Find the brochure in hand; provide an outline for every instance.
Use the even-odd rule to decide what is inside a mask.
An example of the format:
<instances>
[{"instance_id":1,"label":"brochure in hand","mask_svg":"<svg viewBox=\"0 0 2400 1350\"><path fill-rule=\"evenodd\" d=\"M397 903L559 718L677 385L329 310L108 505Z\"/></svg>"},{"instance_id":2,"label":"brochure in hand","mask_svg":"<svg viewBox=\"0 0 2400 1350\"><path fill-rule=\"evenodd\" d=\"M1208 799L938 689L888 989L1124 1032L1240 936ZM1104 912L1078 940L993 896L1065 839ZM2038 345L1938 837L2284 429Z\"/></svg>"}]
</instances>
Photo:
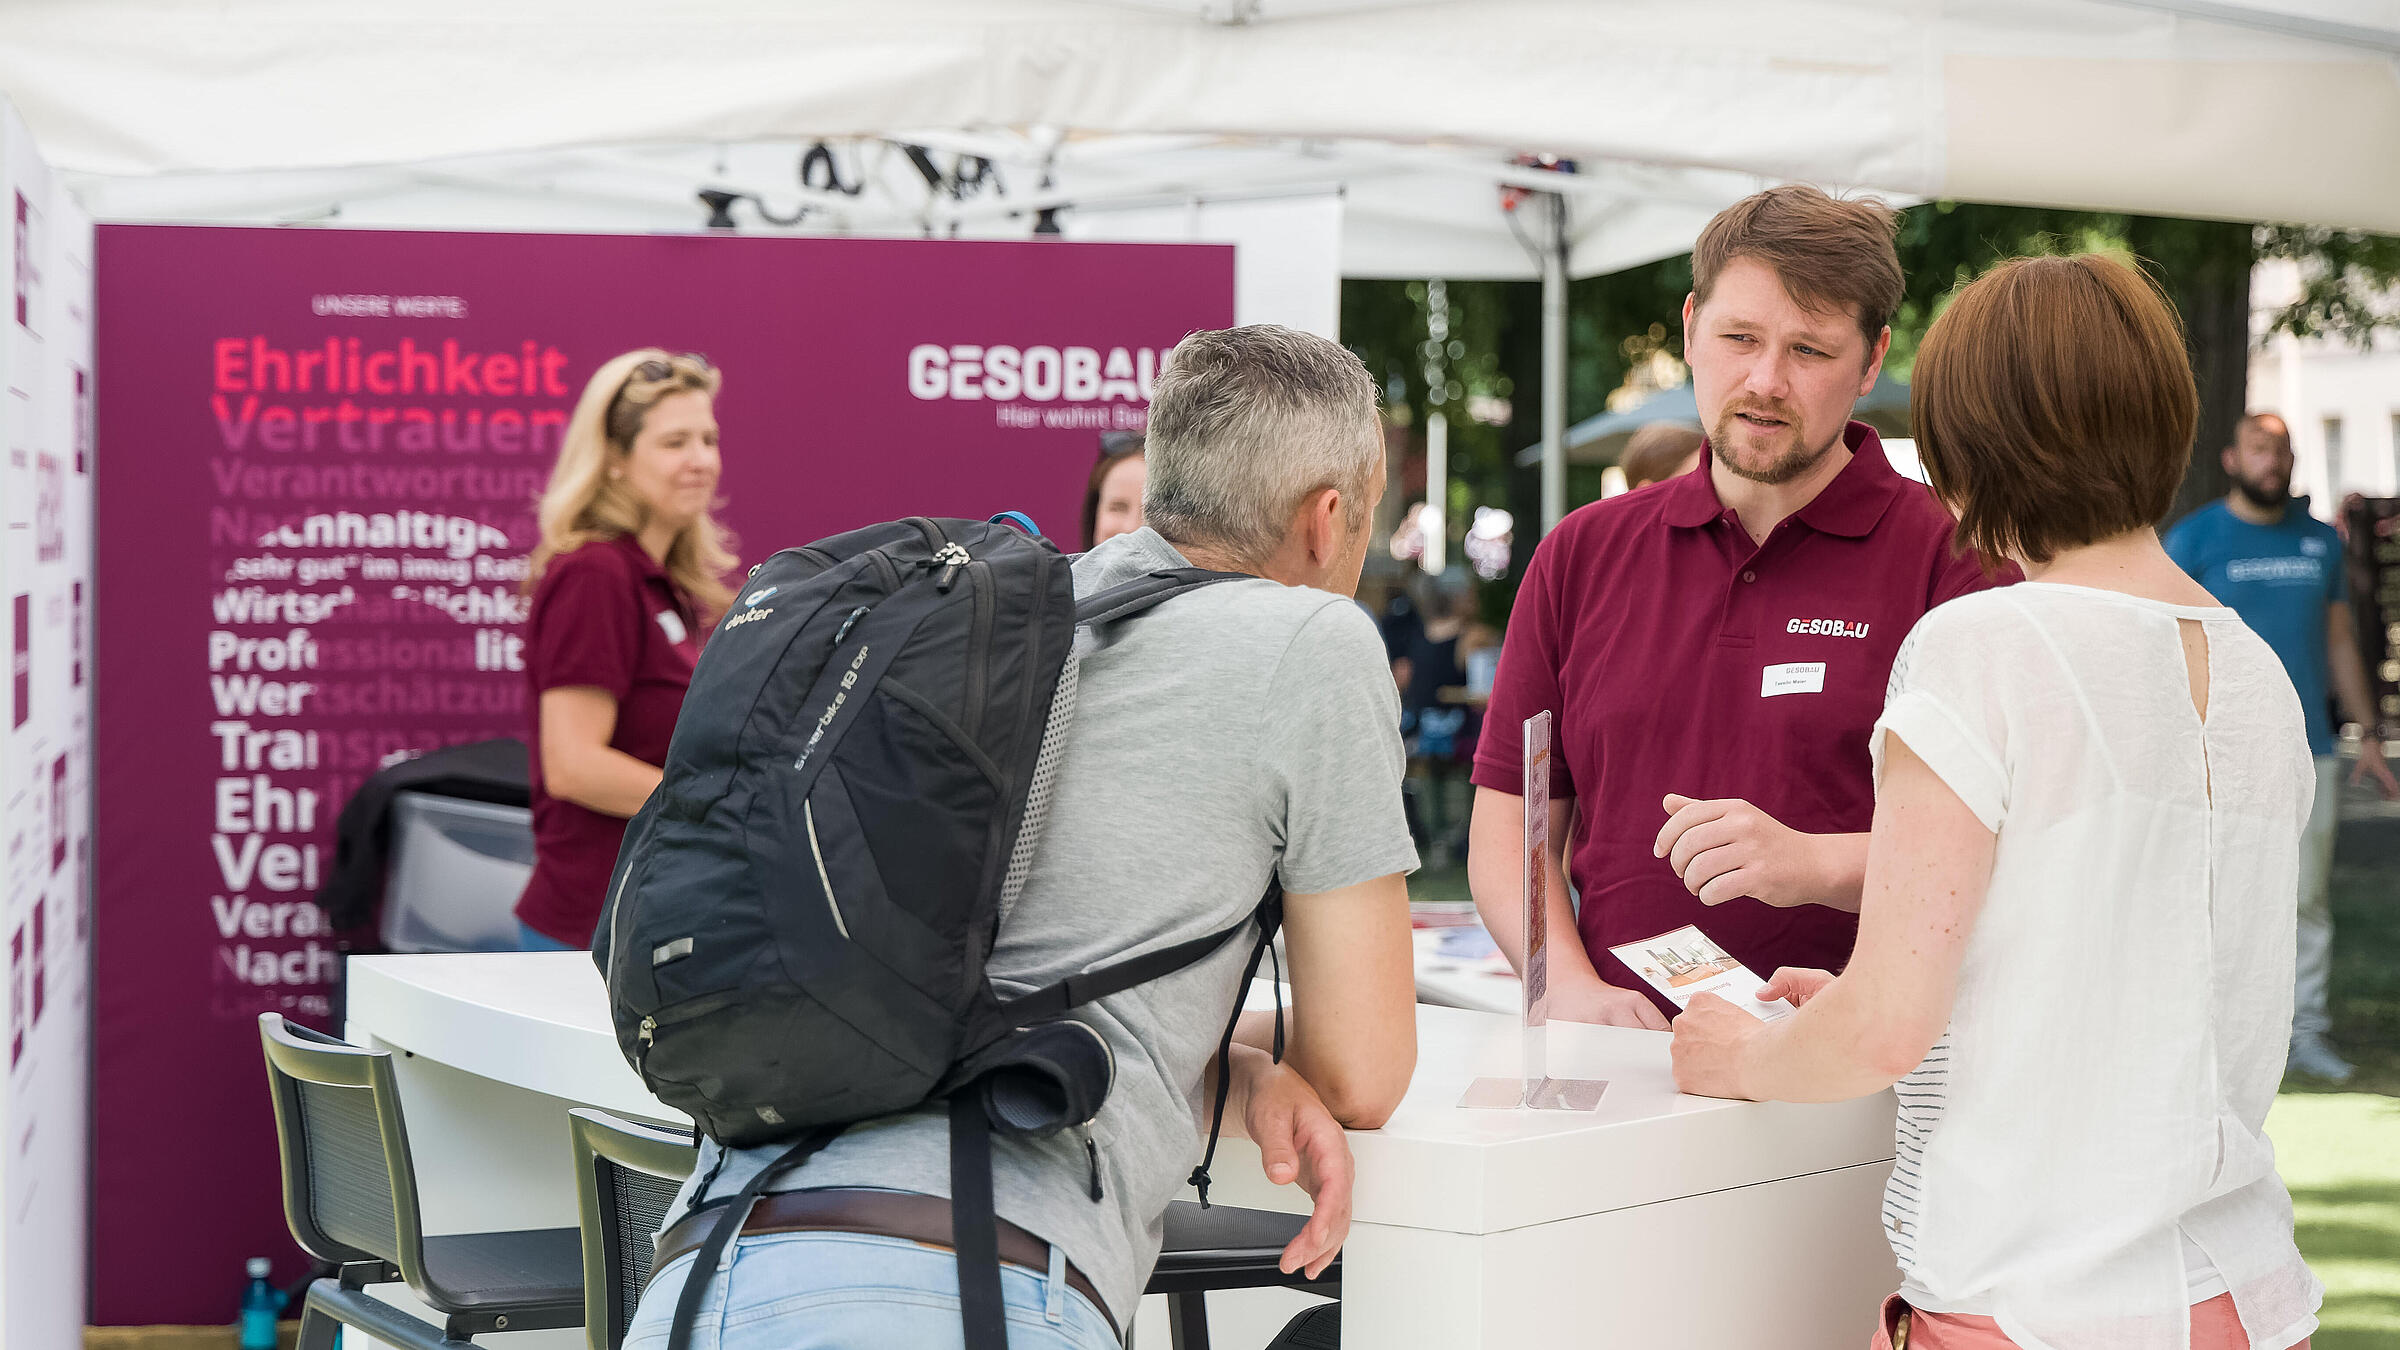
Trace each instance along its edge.
<instances>
[{"instance_id":1,"label":"brochure in hand","mask_svg":"<svg viewBox=\"0 0 2400 1350\"><path fill-rule=\"evenodd\" d=\"M1711 993L1769 1023L1794 1013L1795 1006L1782 999L1762 1003L1753 996L1766 983L1693 925L1650 938L1609 948L1612 954L1683 1010L1698 993Z\"/></svg>"}]
</instances>

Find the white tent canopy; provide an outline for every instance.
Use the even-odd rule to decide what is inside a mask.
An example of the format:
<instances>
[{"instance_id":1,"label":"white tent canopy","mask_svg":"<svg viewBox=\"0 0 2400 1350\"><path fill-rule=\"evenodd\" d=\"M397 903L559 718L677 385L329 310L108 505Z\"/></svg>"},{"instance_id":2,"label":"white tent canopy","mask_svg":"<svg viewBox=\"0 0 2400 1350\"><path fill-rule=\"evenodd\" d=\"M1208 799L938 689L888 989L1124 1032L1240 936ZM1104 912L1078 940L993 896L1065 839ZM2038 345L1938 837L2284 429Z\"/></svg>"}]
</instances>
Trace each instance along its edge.
<instances>
[{"instance_id":1,"label":"white tent canopy","mask_svg":"<svg viewBox=\"0 0 2400 1350\"><path fill-rule=\"evenodd\" d=\"M1108 214L1257 195L1341 193L1343 275L1543 278L1545 293L1544 524L1563 510L1564 280L1682 251L1711 213L1768 180L1803 179L1842 189L2400 230L2400 0L1080 0L702 0L672 5L605 0L220 0L17 0L0 29L0 84L95 215L104 219L299 220L461 227L652 229L697 226L696 188L746 192L806 230L1002 237L1030 233L1051 206L1064 233L1109 238ZM822 139L847 191L799 183L798 158ZM970 156L995 170L970 191L955 175ZM1573 174L1519 162L1534 152L1576 162ZM1498 209L1508 186L1538 193L1515 212ZM930 178L901 146L921 146Z\"/></svg>"},{"instance_id":2,"label":"white tent canopy","mask_svg":"<svg viewBox=\"0 0 2400 1350\"><path fill-rule=\"evenodd\" d=\"M729 212L738 227L814 233L1024 238L1051 206L1066 237L1126 238L1124 222L1199 204L1332 196L1341 198L1341 274L1381 278L1538 279L1539 202L1520 207L1517 232L1502 207L1503 188L1547 189L1567 197L1571 274L1597 275L1684 251L1708 216L1771 180L1755 174L1595 162L1569 173L1512 165L1498 152L1380 142L1152 135L1071 136L1040 128L1030 133L899 130L886 137L580 147L360 167L125 176L69 173L84 204L102 219L325 223L393 227L650 230L700 229L710 214L695 192L708 187L753 197ZM919 146L939 188L906 152ZM813 151L812 187L800 176Z\"/></svg>"},{"instance_id":3,"label":"white tent canopy","mask_svg":"<svg viewBox=\"0 0 2400 1350\"><path fill-rule=\"evenodd\" d=\"M0 79L55 164L91 176L397 165L582 146L703 144L890 134L908 128L1254 138L1278 144L1440 146L1489 162L1529 149L1596 162L1731 172L1938 196L2400 229L2400 0L1446 0L877 0L716 0L675 6L607 0L353 0L233 0L202 6L176 0L19 0L0 29Z\"/></svg>"}]
</instances>

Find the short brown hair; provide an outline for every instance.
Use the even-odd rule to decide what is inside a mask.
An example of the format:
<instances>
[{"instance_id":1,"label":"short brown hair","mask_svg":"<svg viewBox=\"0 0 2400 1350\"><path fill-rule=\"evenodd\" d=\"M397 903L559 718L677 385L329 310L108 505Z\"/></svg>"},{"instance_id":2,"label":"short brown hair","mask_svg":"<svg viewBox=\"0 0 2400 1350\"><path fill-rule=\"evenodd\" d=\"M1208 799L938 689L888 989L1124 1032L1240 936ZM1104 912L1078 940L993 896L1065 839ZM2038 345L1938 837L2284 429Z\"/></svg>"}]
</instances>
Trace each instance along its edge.
<instances>
[{"instance_id":1,"label":"short brown hair","mask_svg":"<svg viewBox=\"0 0 2400 1350\"><path fill-rule=\"evenodd\" d=\"M1901 301L1904 285L1895 246L1899 217L1889 205L1875 198L1838 199L1811 185L1786 184L1756 193L1719 213L1702 232L1693 251L1694 297L1705 305L1723 268L1737 258L1751 257L1772 269L1795 300L1813 309L1856 308L1859 327L1870 353Z\"/></svg>"},{"instance_id":2,"label":"short brown hair","mask_svg":"<svg viewBox=\"0 0 2400 1350\"><path fill-rule=\"evenodd\" d=\"M1101 500L1103 486L1109 474L1124 460L1144 456L1144 439L1139 433L1111 432L1101 434L1098 459L1090 473L1080 519L1082 548L1088 552L1095 546L1097 515Z\"/></svg>"},{"instance_id":3,"label":"short brown hair","mask_svg":"<svg viewBox=\"0 0 2400 1350\"><path fill-rule=\"evenodd\" d=\"M1962 289L1923 339L1914 367L1912 424L1920 457L1934 492L1960 514L1959 542L1990 557L2013 556L2043 564L2064 550L2157 524L2169 510L2188 466L2197 423L2197 395L2179 317L2154 280L2131 264L2102 254L2009 259Z\"/></svg>"},{"instance_id":4,"label":"short brown hair","mask_svg":"<svg viewBox=\"0 0 2400 1350\"><path fill-rule=\"evenodd\" d=\"M1698 428L1675 422L1654 422L1642 426L1631 435L1618 462L1629 489L1664 480L1674 475L1688 457L1701 449L1706 439Z\"/></svg>"}]
</instances>

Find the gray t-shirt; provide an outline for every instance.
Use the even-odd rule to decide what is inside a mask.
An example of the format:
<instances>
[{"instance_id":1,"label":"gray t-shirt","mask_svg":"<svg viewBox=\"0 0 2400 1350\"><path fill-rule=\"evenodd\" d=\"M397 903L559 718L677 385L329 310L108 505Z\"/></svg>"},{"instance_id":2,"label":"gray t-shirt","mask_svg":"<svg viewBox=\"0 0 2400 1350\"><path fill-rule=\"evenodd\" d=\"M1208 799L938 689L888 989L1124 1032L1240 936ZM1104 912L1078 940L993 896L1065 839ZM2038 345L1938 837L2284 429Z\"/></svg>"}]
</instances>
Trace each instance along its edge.
<instances>
[{"instance_id":1,"label":"gray t-shirt","mask_svg":"<svg viewBox=\"0 0 2400 1350\"><path fill-rule=\"evenodd\" d=\"M1225 583L1176 597L1085 642L1076 705L1048 817L1020 898L1003 920L988 970L1002 997L1229 927L1256 907L1271 873L1294 895L1328 892L1417 867L1402 807L1397 695L1375 623L1348 598L1264 580ZM1103 1200L1093 1200L1083 1132L994 1141L995 1205L999 1215L1060 1247L1092 1281L1125 1327L1162 1244L1162 1215L1200 1157L1209 1115L1201 1081L1236 1004L1251 942L1239 938L1193 967L1077 1011L1106 1035L1117 1060L1116 1084L1089 1133L1099 1153ZM877 1187L948 1196L947 1116L938 1109L857 1125L774 1188ZM1074 566L1079 595L1188 562L1148 528L1104 542ZM731 1196L781 1149L734 1150L709 1194ZM716 1146L705 1144L698 1176L716 1162Z\"/></svg>"}]
</instances>

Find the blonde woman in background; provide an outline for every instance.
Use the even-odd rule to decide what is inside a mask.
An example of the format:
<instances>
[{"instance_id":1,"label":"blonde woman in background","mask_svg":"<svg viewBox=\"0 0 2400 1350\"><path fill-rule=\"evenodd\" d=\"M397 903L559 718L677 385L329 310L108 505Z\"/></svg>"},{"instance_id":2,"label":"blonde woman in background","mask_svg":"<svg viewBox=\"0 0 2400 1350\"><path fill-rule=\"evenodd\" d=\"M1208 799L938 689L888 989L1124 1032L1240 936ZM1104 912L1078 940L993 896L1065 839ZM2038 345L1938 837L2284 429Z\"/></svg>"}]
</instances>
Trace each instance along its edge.
<instances>
[{"instance_id":1,"label":"blonde woman in background","mask_svg":"<svg viewBox=\"0 0 2400 1350\"><path fill-rule=\"evenodd\" d=\"M725 579L736 567L727 532L711 517L721 468L713 401L722 379L703 357L645 348L611 359L592 376L576 408L538 512L541 538L530 559L527 671L535 702L531 786L537 863L516 908L525 950L567 950L588 946L628 819L656 787L676 719L705 635L733 598Z\"/></svg>"}]
</instances>

